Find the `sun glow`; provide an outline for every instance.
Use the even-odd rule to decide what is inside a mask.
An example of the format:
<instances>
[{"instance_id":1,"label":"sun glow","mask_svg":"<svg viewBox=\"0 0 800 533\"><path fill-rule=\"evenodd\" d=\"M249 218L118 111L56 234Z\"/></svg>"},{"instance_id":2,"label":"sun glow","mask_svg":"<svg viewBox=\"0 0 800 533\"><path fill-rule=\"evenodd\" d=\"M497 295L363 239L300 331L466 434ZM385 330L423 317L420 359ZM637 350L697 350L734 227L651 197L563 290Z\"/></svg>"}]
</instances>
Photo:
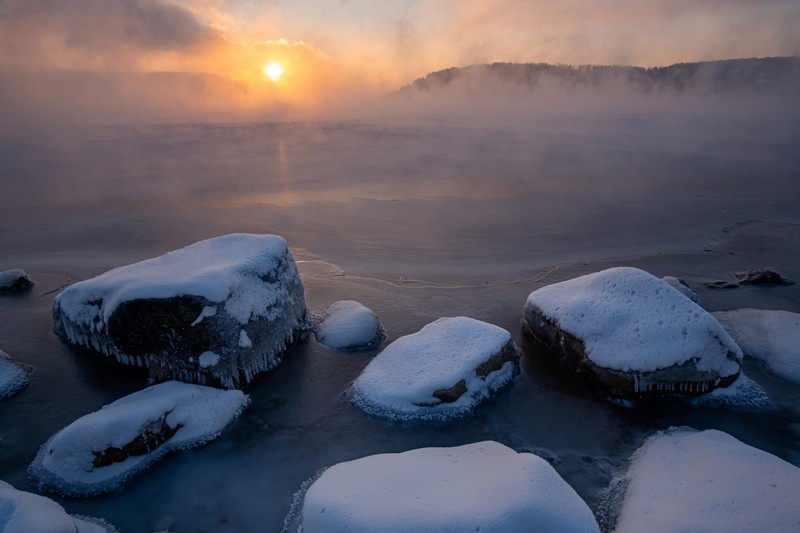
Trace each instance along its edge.
<instances>
[{"instance_id":1,"label":"sun glow","mask_svg":"<svg viewBox=\"0 0 800 533\"><path fill-rule=\"evenodd\" d=\"M264 67L264 71L265 75L273 81L277 81L284 73L284 68L279 62L271 61Z\"/></svg>"}]
</instances>

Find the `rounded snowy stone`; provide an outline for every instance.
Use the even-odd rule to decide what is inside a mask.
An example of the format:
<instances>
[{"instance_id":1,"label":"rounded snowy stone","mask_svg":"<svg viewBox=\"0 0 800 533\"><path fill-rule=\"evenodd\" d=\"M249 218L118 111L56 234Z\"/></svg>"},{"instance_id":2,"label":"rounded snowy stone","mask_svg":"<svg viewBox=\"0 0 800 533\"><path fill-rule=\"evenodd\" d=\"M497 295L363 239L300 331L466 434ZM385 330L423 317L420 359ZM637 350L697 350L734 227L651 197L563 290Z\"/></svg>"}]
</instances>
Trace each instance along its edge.
<instances>
[{"instance_id":1,"label":"rounded snowy stone","mask_svg":"<svg viewBox=\"0 0 800 533\"><path fill-rule=\"evenodd\" d=\"M112 533L118 531L114 527L101 520L83 517L78 517L67 514L63 507L49 498L16 489L12 485L0 480L0 531L7 533L105 533Z\"/></svg>"},{"instance_id":2,"label":"rounded snowy stone","mask_svg":"<svg viewBox=\"0 0 800 533\"><path fill-rule=\"evenodd\" d=\"M0 291L14 291L27 289L33 286L33 284L24 269L13 269L0 272Z\"/></svg>"},{"instance_id":3,"label":"rounded snowy stone","mask_svg":"<svg viewBox=\"0 0 800 533\"><path fill-rule=\"evenodd\" d=\"M203 386L172 381L149 387L120 399L80 418L58 432L43 445L29 468L29 474L40 488L69 496L90 496L115 490L135 474L145 469L171 451L198 446L216 438L227 425L242 412L249 400L240 390L222 390Z\"/></svg>"},{"instance_id":4,"label":"rounded snowy stone","mask_svg":"<svg viewBox=\"0 0 800 533\"><path fill-rule=\"evenodd\" d=\"M665 276L661 278L661 279L672 287L680 292L694 302L698 302L698 297L697 293L690 288L682 279L677 278L673 276Z\"/></svg>"},{"instance_id":5,"label":"rounded snowy stone","mask_svg":"<svg viewBox=\"0 0 800 533\"><path fill-rule=\"evenodd\" d=\"M795 383L800 383L800 314L778 310L740 309L731 311L718 312L712 313L732 336L747 355L760 360L775 374Z\"/></svg>"},{"instance_id":6,"label":"rounded snowy stone","mask_svg":"<svg viewBox=\"0 0 800 533\"><path fill-rule=\"evenodd\" d=\"M517 452L497 442L487 441L451 448L424 448L396 454L381 454L338 464L326 470L306 491L302 512L302 533L358 531L408 533L424 531L449 532L475 531L488 532L531 531L598 532L599 528L588 506L545 460L533 454Z\"/></svg>"},{"instance_id":7,"label":"rounded snowy stone","mask_svg":"<svg viewBox=\"0 0 800 533\"><path fill-rule=\"evenodd\" d=\"M470 412L481 401L510 383L517 369L518 351L509 332L497 326L467 317L440 318L427 325L418 332L397 339L376 356L354 382L351 391L351 400L359 408L371 415L400 420L446 421Z\"/></svg>"},{"instance_id":8,"label":"rounded snowy stone","mask_svg":"<svg viewBox=\"0 0 800 533\"><path fill-rule=\"evenodd\" d=\"M315 330L315 336L318 342L330 348L342 350L367 350L377 347L385 337L383 327L374 312L357 301L343 300L332 304L326 309Z\"/></svg>"},{"instance_id":9,"label":"rounded snowy stone","mask_svg":"<svg viewBox=\"0 0 800 533\"><path fill-rule=\"evenodd\" d=\"M609 509L617 512L617 532L723 531L727 533L760 531L781 532L798 531L800 527L800 469L773 455L745 444L725 433L715 430L697 432L687 428L674 428L651 437L633 456L626 473L611 484L612 504Z\"/></svg>"},{"instance_id":10,"label":"rounded snowy stone","mask_svg":"<svg viewBox=\"0 0 800 533\"><path fill-rule=\"evenodd\" d=\"M741 350L717 321L707 312L663 281L639 269L628 267L617 267L543 287L530 294L525 307L536 308L567 332L584 342L587 355L598 366L624 371L651 371L684 363L696 357L698 370L718 370L722 376L739 373L739 365L729 359L728 354L733 353L741 360Z\"/></svg>"},{"instance_id":11,"label":"rounded snowy stone","mask_svg":"<svg viewBox=\"0 0 800 533\"><path fill-rule=\"evenodd\" d=\"M27 386L29 381L27 371L22 367L11 359L12 358L0 349L0 399L9 398Z\"/></svg>"}]
</instances>

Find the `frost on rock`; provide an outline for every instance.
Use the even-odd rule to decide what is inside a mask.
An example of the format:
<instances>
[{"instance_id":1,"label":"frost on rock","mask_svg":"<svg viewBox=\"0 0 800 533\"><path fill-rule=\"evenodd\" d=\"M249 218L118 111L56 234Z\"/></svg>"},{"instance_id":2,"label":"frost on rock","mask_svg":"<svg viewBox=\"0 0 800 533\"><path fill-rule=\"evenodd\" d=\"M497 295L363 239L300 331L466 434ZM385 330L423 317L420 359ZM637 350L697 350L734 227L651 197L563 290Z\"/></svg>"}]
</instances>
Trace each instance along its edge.
<instances>
[{"instance_id":1,"label":"frost on rock","mask_svg":"<svg viewBox=\"0 0 800 533\"><path fill-rule=\"evenodd\" d=\"M780 532L798 531L800 524L800 469L773 455L745 444L725 433L715 430L697 431L687 428L673 428L650 437L634 454L625 473L613 481L600 508L611 526L615 523L617 533L636 532L717 531L729 533L761 531Z\"/></svg>"},{"instance_id":2,"label":"frost on rock","mask_svg":"<svg viewBox=\"0 0 800 533\"><path fill-rule=\"evenodd\" d=\"M54 331L68 342L100 352L128 365L145 366L156 381L172 379L231 388L245 386L259 373L277 366L288 348L299 336L305 325L306 310L303 286L292 255L282 237L272 235L233 234L203 241L149 260L115 269L69 287L56 297L53 308ZM201 354L212 352L220 357L216 364L204 366Z\"/></svg>"},{"instance_id":3,"label":"frost on rock","mask_svg":"<svg viewBox=\"0 0 800 533\"><path fill-rule=\"evenodd\" d=\"M99 519L69 515L61 505L51 499L35 494L17 489L0 479L0 531L10 533L116 533L118 530L103 520Z\"/></svg>"},{"instance_id":4,"label":"frost on rock","mask_svg":"<svg viewBox=\"0 0 800 533\"><path fill-rule=\"evenodd\" d=\"M302 533L358 531L404 533L427 531L470 531L493 532L518 531L600 532L590 508L544 459L530 453L518 453L497 442L486 441L452 448L424 448L396 454L380 454L338 464L326 470L307 490L302 506Z\"/></svg>"},{"instance_id":5,"label":"frost on rock","mask_svg":"<svg viewBox=\"0 0 800 533\"><path fill-rule=\"evenodd\" d=\"M529 332L580 372L589 372L612 396L630 398L672 395L695 396L732 384L740 373L742 352L716 319L667 283L641 270L628 267L618 267L544 287L531 293L525 305L523 323Z\"/></svg>"},{"instance_id":6,"label":"frost on rock","mask_svg":"<svg viewBox=\"0 0 800 533\"><path fill-rule=\"evenodd\" d=\"M248 397L238 390L224 390L193 384L171 381L152 386L118 400L94 412L80 418L58 432L41 447L28 472L39 488L67 496L92 496L116 490L132 476L144 470L170 452L201 445L216 438L220 433L247 405Z\"/></svg>"},{"instance_id":7,"label":"frost on rock","mask_svg":"<svg viewBox=\"0 0 800 533\"><path fill-rule=\"evenodd\" d=\"M8 355L4 351L0 350L0 399L8 398L19 392L28 385L28 372Z\"/></svg>"},{"instance_id":8,"label":"frost on rock","mask_svg":"<svg viewBox=\"0 0 800 533\"><path fill-rule=\"evenodd\" d=\"M800 314L778 310L741 309L730 311L712 313L737 342L746 355L762 361L771 372L795 383L800 383Z\"/></svg>"},{"instance_id":9,"label":"frost on rock","mask_svg":"<svg viewBox=\"0 0 800 533\"><path fill-rule=\"evenodd\" d=\"M356 301L343 300L335 302L326 309L315 329L315 336L318 342L330 348L349 351L366 350L376 348L385 338L383 327L375 314L368 308Z\"/></svg>"},{"instance_id":10,"label":"frost on rock","mask_svg":"<svg viewBox=\"0 0 800 533\"><path fill-rule=\"evenodd\" d=\"M0 292L21 291L32 287L34 284L23 269L12 269L10 270L0 272Z\"/></svg>"},{"instance_id":11,"label":"frost on rock","mask_svg":"<svg viewBox=\"0 0 800 533\"><path fill-rule=\"evenodd\" d=\"M376 356L353 383L350 395L351 401L362 410L370 415L398 420L447 421L466 414L473 410L478 403L509 384L517 370L519 352L509 332L499 327L467 317L439 319L427 325L418 332L397 339Z\"/></svg>"}]
</instances>

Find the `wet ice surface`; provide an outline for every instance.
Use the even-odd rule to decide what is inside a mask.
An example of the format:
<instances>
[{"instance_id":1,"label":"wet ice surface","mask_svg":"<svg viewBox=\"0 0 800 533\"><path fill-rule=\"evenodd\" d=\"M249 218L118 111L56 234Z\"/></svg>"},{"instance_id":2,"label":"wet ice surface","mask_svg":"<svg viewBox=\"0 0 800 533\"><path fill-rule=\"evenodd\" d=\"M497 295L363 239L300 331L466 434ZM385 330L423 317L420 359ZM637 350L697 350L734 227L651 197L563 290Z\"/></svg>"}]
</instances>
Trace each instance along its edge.
<instances>
[{"instance_id":1,"label":"wet ice surface","mask_svg":"<svg viewBox=\"0 0 800 533\"><path fill-rule=\"evenodd\" d=\"M444 427L395 424L364 415L351 405L344 393L377 351L342 354L306 337L280 366L247 388L252 404L214 443L167 458L118 493L87 500L56 499L69 513L101 517L126 531L222 531L279 530L299 486L322 468L372 454L491 440L544 456L592 508L615 471L651 433L676 425L718 429L794 464L800 464L800 389L746 358L743 371L766 390L773 407L754 411L666 401L625 407L595 396L553 364L519 328L526 295L547 284L617 265L637 266L657 276L671 275L686 280L709 312L752 307L800 312L800 285L712 291L701 283L767 264L791 279L799 279L800 222L796 214L800 161L797 127L773 122L755 140L739 134L748 124L731 121L679 128L669 121L628 118L535 124L526 129L474 129L427 124L423 126L318 125L168 126L25 135L0 139L0 171L8 198L0 240L0 269L24 267L37 283L30 292L0 297L0 347L33 369L27 389L0 404L0 478L21 490L35 491L24 471L42 444L58 430L82 416L145 386L144 376L66 346L50 331L52 298L64 285L213 236L236 232L273 233L285 236L298 262L310 309L322 309L335 300L354 299L376 312L388 332L387 344L443 316L469 316L507 329L524 353L513 386L466 418Z\"/></svg>"}]
</instances>

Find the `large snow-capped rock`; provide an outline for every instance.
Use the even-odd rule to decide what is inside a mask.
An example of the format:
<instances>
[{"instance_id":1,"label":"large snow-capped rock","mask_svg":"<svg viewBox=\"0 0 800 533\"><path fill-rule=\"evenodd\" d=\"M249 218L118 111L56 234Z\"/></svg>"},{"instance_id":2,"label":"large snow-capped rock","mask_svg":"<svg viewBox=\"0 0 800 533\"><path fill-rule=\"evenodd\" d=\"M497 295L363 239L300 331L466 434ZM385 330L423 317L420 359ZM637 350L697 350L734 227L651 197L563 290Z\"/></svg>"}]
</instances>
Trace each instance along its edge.
<instances>
[{"instance_id":1,"label":"large snow-capped rock","mask_svg":"<svg viewBox=\"0 0 800 533\"><path fill-rule=\"evenodd\" d=\"M172 379L228 387L239 387L248 383L260 372L271 369L280 363L284 353L304 329L306 309L303 286L292 255L282 237L272 235L233 234L203 241L146 261L114 269L94 278L71 285L56 297L53 309L54 331L70 343L93 349L129 365L146 366L155 380Z\"/></svg>"},{"instance_id":2,"label":"large snow-capped rock","mask_svg":"<svg viewBox=\"0 0 800 533\"><path fill-rule=\"evenodd\" d=\"M451 448L424 448L396 454L382 454L338 464L326 470L307 490L302 507L302 533L357 531L407 533L424 531L449 532L471 531L492 532L527 531L598 532L599 528L589 507L543 458L527 453L519 453L496 442L487 441Z\"/></svg>"},{"instance_id":3,"label":"large snow-capped rock","mask_svg":"<svg viewBox=\"0 0 800 533\"><path fill-rule=\"evenodd\" d=\"M510 383L517 370L519 352L509 332L497 326L467 317L440 318L425 326L418 332L397 339L376 356L353 383L350 396L353 403L368 414L398 420L446 421L470 412L481 401Z\"/></svg>"},{"instance_id":4,"label":"large snow-capped rock","mask_svg":"<svg viewBox=\"0 0 800 533\"><path fill-rule=\"evenodd\" d=\"M588 371L614 396L630 398L667 395L696 396L733 383L740 373L742 352L716 319L667 283L639 269L628 267L617 267L547 286L530 293L524 309L523 325L536 337L580 371Z\"/></svg>"},{"instance_id":5,"label":"large snow-capped rock","mask_svg":"<svg viewBox=\"0 0 800 533\"><path fill-rule=\"evenodd\" d=\"M24 269L13 269L0 272L0 292L11 291L19 291L27 289L33 286L33 284Z\"/></svg>"},{"instance_id":6,"label":"large snow-capped rock","mask_svg":"<svg viewBox=\"0 0 800 533\"><path fill-rule=\"evenodd\" d=\"M713 313L747 355L760 360L774 373L796 383L800 383L800 314L778 310L740 309Z\"/></svg>"},{"instance_id":7,"label":"large snow-capped rock","mask_svg":"<svg viewBox=\"0 0 800 533\"><path fill-rule=\"evenodd\" d=\"M0 349L0 400L12 396L27 386L29 381L27 372L22 366L17 363L7 354Z\"/></svg>"},{"instance_id":8,"label":"large snow-capped rock","mask_svg":"<svg viewBox=\"0 0 800 533\"><path fill-rule=\"evenodd\" d=\"M7 533L114 533L118 530L101 519L69 515L57 502L45 497L16 489L12 485L0 480L0 531Z\"/></svg>"},{"instance_id":9,"label":"large snow-capped rock","mask_svg":"<svg viewBox=\"0 0 800 533\"><path fill-rule=\"evenodd\" d=\"M39 488L68 496L91 496L115 490L129 479L172 451L198 446L216 438L220 433L248 405L248 397L238 390L224 390L193 384L171 381L149 387L120 399L80 418L58 432L41 447L28 472Z\"/></svg>"},{"instance_id":10,"label":"large snow-capped rock","mask_svg":"<svg viewBox=\"0 0 800 533\"><path fill-rule=\"evenodd\" d=\"M717 531L729 533L761 531L778 532L792 532L800 530L800 469L773 455L745 444L725 433L716 430L696 431L686 428L673 428L649 438L633 456L625 473L612 481L606 502L600 507L605 508L618 533L635 532Z\"/></svg>"},{"instance_id":11,"label":"large snow-capped rock","mask_svg":"<svg viewBox=\"0 0 800 533\"><path fill-rule=\"evenodd\" d=\"M349 351L367 350L375 348L382 342L385 337L383 328L375 313L361 303L350 300L341 300L330 305L322 315L314 330L317 341L328 347L340 350Z\"/></svg>"}]
</instances>

